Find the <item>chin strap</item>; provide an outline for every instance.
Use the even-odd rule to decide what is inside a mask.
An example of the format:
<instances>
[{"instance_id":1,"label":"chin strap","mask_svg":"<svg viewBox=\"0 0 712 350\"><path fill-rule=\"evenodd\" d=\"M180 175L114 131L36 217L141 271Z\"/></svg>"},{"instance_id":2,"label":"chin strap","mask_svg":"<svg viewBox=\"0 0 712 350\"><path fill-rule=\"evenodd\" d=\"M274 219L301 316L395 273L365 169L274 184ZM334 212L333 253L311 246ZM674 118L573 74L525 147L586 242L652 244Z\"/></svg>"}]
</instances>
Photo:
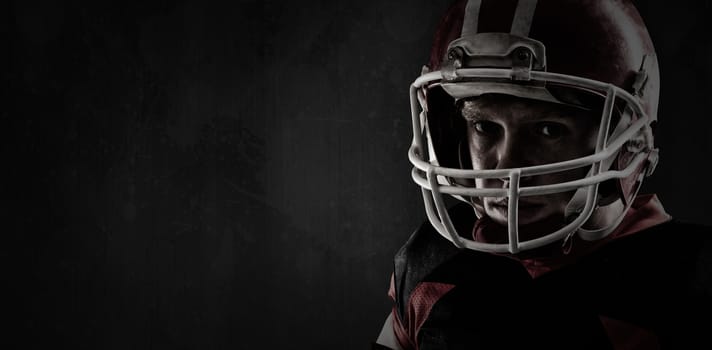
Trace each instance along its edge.
<instances>
[{"instance_id":1,"label":"chin strap","mask_svg":"<svg viewBox=\"0 0 712 350\"><path fill-rule=\"evenodd\" d=\"M581 213L585 205L588 189L586 186L581 188L577 189L571 200L568 203L564 213L567 219L573 215ZM630 117L629 110L625 110L627 111L621 116L621 120L619 121L609 139L614 140L626 131L631 119ZM602 172L609 170L611 166L618 156L618 152L610 157L602 161L600 170ZM587 176L592 176L591 172L590 170Z\"/></svg>"},{"instance_id":2,"label":"chin strap","mask_svg":"<svg viewBox=\"0 0 712 350\"><path fill-rule=\"evenodd\" d=\"M626 203L627 207L612 224L604 228L593 230L587 230L580 228L568 234L562 244L565 251L571 250L572 237L577 232L583 239L588 241L600 239L608 235L619 225L628 209L631 203ZM576 190L576 191L567 205L564 214L567 219L579 214L582 212L586 202L588 187L583 187ZM614 140L624 133L631 122L631 116L632 110L627 107L609 138L609 140ZM602 161L600 169L601 172L608 171L618 156L619 151L610 157ZM593 176L590 169L588 176ZM598 204L594 211L599 209ZM600 196L597 200L601 200Z\"/></svg>"},{"instance_id":3,"label":"chin strap","mask_svg":"<svg viewBox=\"0 0 712 350\"><path fill-rule=\"evenodd\" d=\"M635 199L641 187L643 178L646 174L640 173L638 181L638 185L631 198L628 202L625 207L611 224L605 227L591 230L582 228L579 228L577 232L580 237L584 240L589 241L599 240L607 236L615 230L620 224L623 220Z\"/></svg>"},{"instance_id":4,"label":"chin strap","mask_svg":"<svg viewBox=\"0 0 712 350\"><path fill-rule=\"evenodd\" d=\"M611 224L605 227L591 230L582 228L577 229L578 235L585 240L590 241L602 239L612 233L621 223L631 207L642 185L643 178L652 174L658 162L658 149L654 148L648 152L648 163L644 171L639 175L638 184L629 201L626 199L624 194L622 199L626 206ZM647 72L651 70L651 66L656 61L649 59L651 55L644 55L640 69L633 84L633 95L638 96L643 96L644 91L648 78ZM571 206L581 190L579 188L567 208L566 215L573 214L575 211L569 212L569 207L576 208ZM608 168L616 157L609 158L604 163ZM630 109L626 108L625 118L630 120ZM622 123L619 123L614 132L615 135ZM646 139L653 136L651 135L645 135Z\"/></svg>"}]
</instances>

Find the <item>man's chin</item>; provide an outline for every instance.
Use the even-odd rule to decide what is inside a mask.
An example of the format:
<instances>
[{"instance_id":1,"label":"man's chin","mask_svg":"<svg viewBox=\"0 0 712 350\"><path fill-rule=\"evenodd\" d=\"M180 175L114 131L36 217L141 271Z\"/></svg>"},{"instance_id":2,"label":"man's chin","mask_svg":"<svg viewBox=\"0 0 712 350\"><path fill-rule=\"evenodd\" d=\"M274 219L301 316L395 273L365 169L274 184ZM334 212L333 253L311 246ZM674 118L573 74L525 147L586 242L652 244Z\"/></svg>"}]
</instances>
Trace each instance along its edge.
<instances>
[{"instance_id":1,"label":"man's chin","mask_svg":"<svg viewBox=\"0 0 712 350\"><path fill-rule=\"evenodd\" d=\"M534 239L554 232L564 227L566 223L562 215L554 215L541 211L529 213L520 211L518 221L518 233L520 241L524 241ZM506 212L503 213L496 211L491 214L487 213L487 214L492 221L501 226L506 230L509 224L507 219Z\"/></svg>"},{"instance_id":2,"label":"man's chin","mask_svg":"<svg viewBox=\"0 0 712 350\"><path fill-rule=\"evenodd\" d=\"M517 220L520 227L523 226L535 224L546 219L552 215L552 213L548 213L538 208L534 209L528 210L518 210L518 216ZM508 209L493 207L492 209L486 210L486 214L494 221L499 224L504 226L508 226Z\"/></svg>"}]
</instances>

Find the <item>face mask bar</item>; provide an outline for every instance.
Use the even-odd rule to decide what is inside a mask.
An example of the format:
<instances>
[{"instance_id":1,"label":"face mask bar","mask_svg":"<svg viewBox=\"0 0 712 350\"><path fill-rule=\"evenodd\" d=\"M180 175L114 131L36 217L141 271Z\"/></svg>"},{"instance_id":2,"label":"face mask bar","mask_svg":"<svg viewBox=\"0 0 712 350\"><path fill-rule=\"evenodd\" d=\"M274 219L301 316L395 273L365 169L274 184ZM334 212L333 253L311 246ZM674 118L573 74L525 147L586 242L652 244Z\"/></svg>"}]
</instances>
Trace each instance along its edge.
<instances>
[{"instance_id":1,"label":"face mask bar","mask_svg":"<svg viewBox=\"0 0 712 350\"><path fill-rule=\"evenodd\" d=\"M597 204L598 186L603 181L628 177L648 159L648 153L640 152L623 170L610 170L601 168L604 161L616 155L625 143L637 136L650 122L639 103L631 94L613 85L579 77L547 72L531 71L531 80L584 88L605 93L605 101L594 154L562 162L519 168L484 170L470 170L440 167L426 161L424 136L427 110L424 92L431 84L442 82L441 70L421 75L410 87L410 96L414 137L409 152L409 159L414 166L412 173L413 180L421 187L427 216L435 229L444 237L458 247L494 253L514 253L540 247L570 237L589 219ZM466 197L508 197L508 244L478 242L464 238L456 232L443 199L443 194ZM518 224L518 206L520 197L559 193L580 189L585 190L585 204L579 215L571 222L554 232L526 241L519 241ZM592 168L586 178L561 183L536 186L520 187L520 177L555 173L588 166ZM639 118L624 132L608 143L609 128L614 104L617 98L623 99ZM497 178L509 180L509 188L477 188L465 187L439 183L438 177L448 179L478 179ZM469 68L456 70L458 77L465 79L512 79L512 69ZM652 140L647 139L647 150L652 151ZM419 104L423 108L419 114Z\"/></svg>"}]
</instances>

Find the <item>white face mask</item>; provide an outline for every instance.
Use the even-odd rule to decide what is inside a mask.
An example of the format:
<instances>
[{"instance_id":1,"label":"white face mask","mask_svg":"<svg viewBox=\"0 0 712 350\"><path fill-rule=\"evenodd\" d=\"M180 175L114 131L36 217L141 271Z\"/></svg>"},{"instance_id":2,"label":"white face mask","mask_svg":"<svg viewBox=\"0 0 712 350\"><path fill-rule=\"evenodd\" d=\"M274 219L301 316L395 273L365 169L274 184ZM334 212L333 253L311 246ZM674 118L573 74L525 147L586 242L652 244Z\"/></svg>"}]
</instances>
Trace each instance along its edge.
<instances>
[{"instance_id":1,"label":"white face mask","mask_svg":"<svg viewBox=\"0 0 712 350\"><path fill-rule=\"evenodd\" d=\"M653 146L650 125L653 121L646 114L635 96L613 85L569 75L511 68L454 68L450 65L438 71L423 73L410 87L414 139L408 156L413 166L412 179L422 188L427 216L436 230L458 247L490 252L516 252L536 248L569 238L576 233L585 240L601 239L612 232L622 220L645 175L649 175L657 162L657 150ZM474 170L441 166L436 155L437 144L430 133L427 98L430 89L441 88L455 99L477 96L487 93L497 93L549 102L572 105L569 101L563 101L551 94L548 86L563 86L599 95L604 102L593 153L574 159L530 166ZM496 203L506 204L502 211L506 213L507 243L487 243L467 239L468 235L456 232L446 208L443 194L472 204L479 216L484 215L482 204L483 198L497 198ZM551 195L565 192L575 193L565 207L566 224L527 240L520 240L520 204L527 202L526 197ZM616 209L617 213L608 219L606 225L588 229L581 228L599 207L599 184L608 180L634 177L640 173L633 193L624 195L625 207ZM541 185L522 185L522 178L563 173L573 169L588 169L584 177L563 182ZM625 167L618 169L611 167L621 152L628 152L634 155ZM498 188L485 188L473 185L487 179L500 179L505 185ZM615 107L623 106L616 125L610 125ZM491 39L502 40L502 34L492 38L491 33L484 33ZM514 46L519 43L513 39L507 42Z\"/></svg>"}]
</instances>

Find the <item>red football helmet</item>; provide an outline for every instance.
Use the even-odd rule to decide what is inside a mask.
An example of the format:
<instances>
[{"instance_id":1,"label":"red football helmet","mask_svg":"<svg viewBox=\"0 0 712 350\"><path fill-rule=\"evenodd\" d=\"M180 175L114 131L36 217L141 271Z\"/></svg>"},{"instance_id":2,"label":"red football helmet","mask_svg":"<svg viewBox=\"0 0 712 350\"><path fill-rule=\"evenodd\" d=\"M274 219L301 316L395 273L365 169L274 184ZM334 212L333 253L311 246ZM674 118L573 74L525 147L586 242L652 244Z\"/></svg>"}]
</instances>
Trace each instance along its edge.
<instances>
[{"instance_id":1,"label":"red football helmet","mask_svg":"<svg viewBox=\"0 0 712 350\"><path fill-rule=\"evenodd\" d=\"M652 127L656 119L660 81L656 55L646 27L634 6L627 0L461 0L452 5L438 27L429 62L410 88L414 139L408 155L413 165L413 179L422 189L428 218L438 232L459 247L492 252L515 252L540 247L576 234L586 240L600 239L611 233L618 225L632 202L645 176L653 173L658 153L653 144ZM584 157L553 163L518 168L474 170L468 157L466 125L457 108L457 101L486 94L501 94L599 111L601 116L595 152ZM482 197L507 197L508 213L508 243L489 243L467 239L468 234L458 234L446 209L443 195L448 195L471 204L478 216L483 216ZM573 193L566 209L566 224L529 240L519 241L518 208L519 197L569 192ZM520 178L567 171L578 168L586 170L586 176L573 181L535 186L520 186ZM612 202L622 202L613 219L604 226L584 229L584 225L596 211L613 210ZM476 188L475 179L498 178L508 185L503 188Z\"/></svg>"}]
</instances>

